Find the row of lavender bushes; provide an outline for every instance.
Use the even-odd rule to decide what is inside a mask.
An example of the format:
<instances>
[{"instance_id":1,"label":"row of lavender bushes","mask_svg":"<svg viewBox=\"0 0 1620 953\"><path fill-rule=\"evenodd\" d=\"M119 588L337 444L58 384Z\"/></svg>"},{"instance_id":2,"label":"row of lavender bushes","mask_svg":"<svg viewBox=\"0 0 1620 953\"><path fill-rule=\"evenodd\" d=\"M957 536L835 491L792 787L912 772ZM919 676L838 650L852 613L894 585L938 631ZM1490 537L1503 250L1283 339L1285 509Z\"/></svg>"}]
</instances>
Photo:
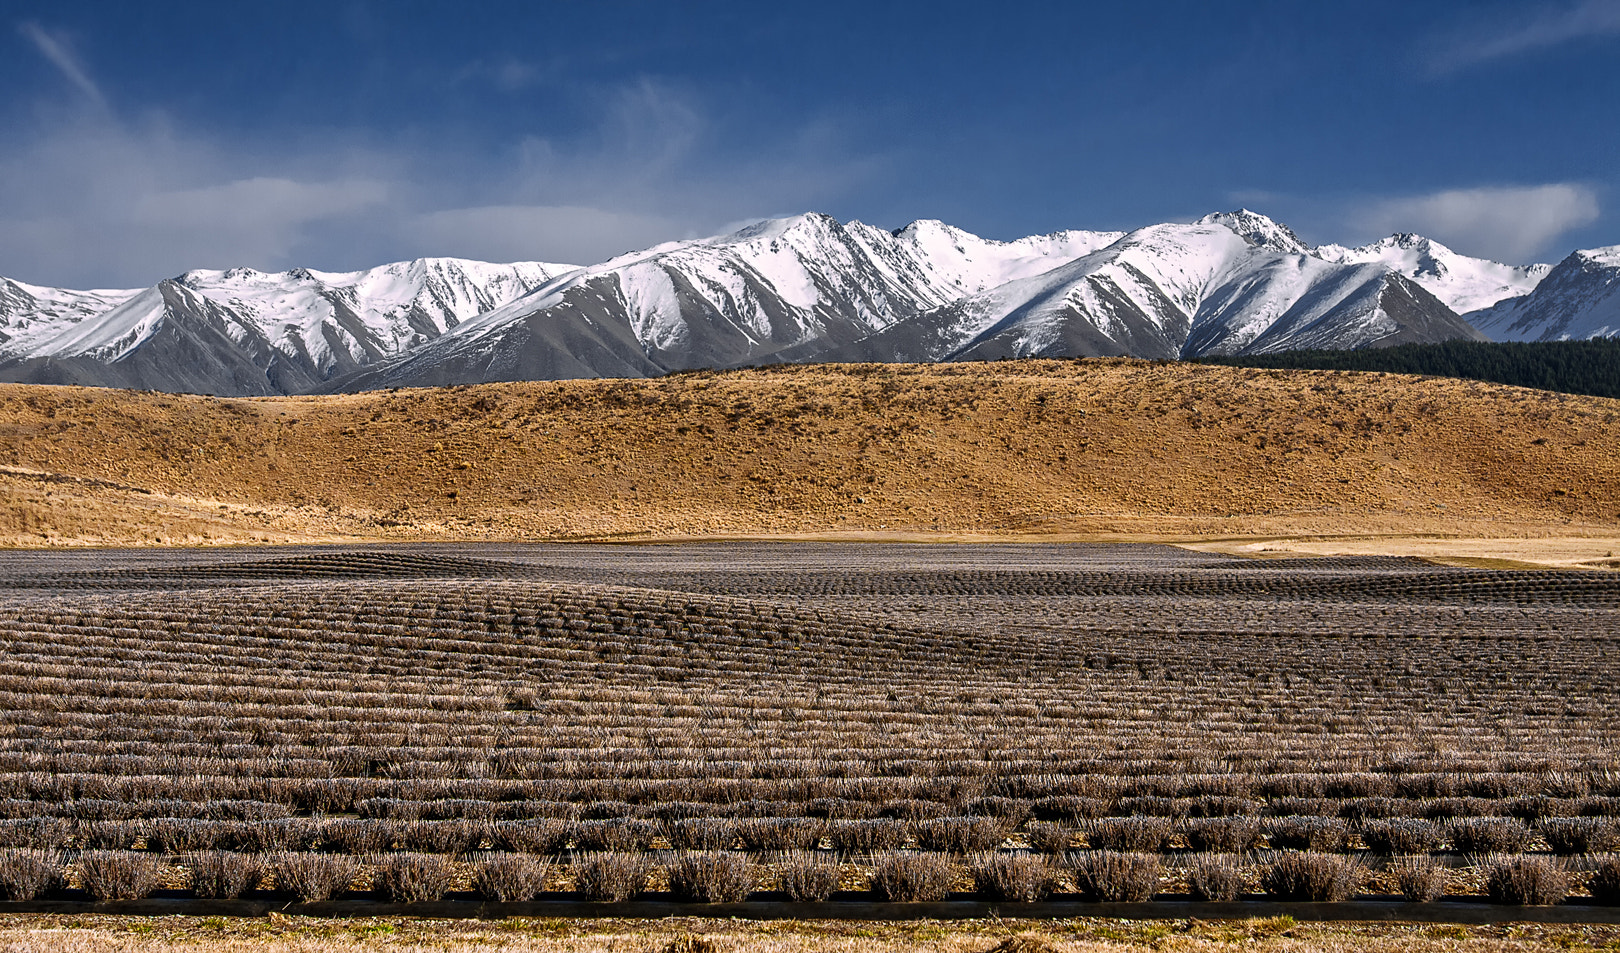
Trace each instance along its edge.
<instances>
[{"instance_id":1,"label":"row of lavender bushes","mask_svg":"<svg viewBox=\"0 0 1620 953\"><path fill-rule=\"evenodd\" d=\"M373 889L394 902L432 901L466 887L484 899L503 902L531 900L542 892L557 862L537 855L490 852L461 865L442 855L407 852L363 857L341 854L286 852L264 855L209 850L177 857L196 898L232 899L268 885L308 903L343 895L367 877ZM998 901L1033 902L1063 891L1100 901L1148 901L1158 893L1167 873L1157 854L1093 849L1054 858L1033 853L985 852L966 856L924 851L889 851L873 856L868 883L874 899L905 902L942 900L969 882L978 894ZM787 851L763 865L747 853L731 851L680 851L662 865L646 852L579 853L567 866L574 893L589 900L622 901L642 894L661 867L672 895L692 902L737 902L771 884L793 901L823 901L839 889L846 868L817 852ZM1355 895L1369 871L1356 857L1302 850L1281 853L1259 864L1259 883L1266 896L1284 901L1340 901ZM84 851L70 861L79 886L97 900L142 899L178 880L176 869L158 855L129 851ZM1571 864L1547 857L1495 854L1476 859L1488 899L1495 903L1543 905L1563 902L1572 890ZM53 850L0 849L0 900L33 900L69 886L69 858ZM1199 900L1228 901L1244 895L1249 887L1242 857L1210 853L1196 858L1184 871L1190 895ZM1447 868L1432 858L1419 855L1395 859L1386 867L1396 888L1409 901L1433 901L1446 890ZM1586 857L1586 887L1595 903L1620 906L1620 854Z\"/></svg>"},{"instance_id":2,"label":"row of lavender bushes","mask_svg":"<svg viewBox=\"0 0 1620 953\"><path fill-rule=\"evenodd\" d=\"M942 852L966 853L996 848L1018 830L1007 818L968 816L911 821L888 819L832 821L803 817L743 818L688 818L670 822L623 818L571 821L553 818L497 822L463 820L399 821L371 818L289 818L261 821L215 821L185 818L85 821L58 819L0 822L0 847L131 849L140 844L157 853L227 850L255 853L317 849L365 855L397 848L415 852L461 854L482 848L551 855L566 850L644 850L660 839L676 850L742 849L756 852L815 848L825 842L835 850L866 852L910 846ZM1179 821L1160 816L1142 815L1096 820L1076 826L1040 821L1027 822L1022 831L1032 849L1053 855L1067 852L1082 837L1087 848L1156 853L1180 843L1195 851L1239 852L1262 847L1342 853L1361 849L1392 856L1450 850L1464 854L1523 853L1542 843L1553 853L1568 856L1608 852L1620 848L1620 823L1605 817L1549 818L1532 825L1513 817L1472 817L1440 822L1416 818L1370 819L1353 824L1341 818L1313 816L1192 818Z\"/></svg>"}]
</instances>

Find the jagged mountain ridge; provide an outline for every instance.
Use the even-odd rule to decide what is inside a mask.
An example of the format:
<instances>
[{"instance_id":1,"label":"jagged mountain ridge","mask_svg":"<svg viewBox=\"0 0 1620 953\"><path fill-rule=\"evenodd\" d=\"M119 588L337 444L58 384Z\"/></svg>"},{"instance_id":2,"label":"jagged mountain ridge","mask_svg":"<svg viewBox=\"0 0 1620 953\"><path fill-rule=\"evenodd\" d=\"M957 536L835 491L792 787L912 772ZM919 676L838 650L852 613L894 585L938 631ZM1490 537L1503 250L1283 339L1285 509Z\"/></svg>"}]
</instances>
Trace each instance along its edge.
<instances>
[{"instance_id":1,"label":"jagged mountain ridge","mask_svg":"<svg viewBox=\"0 0 1620 953\"><path fill-rule=\"evenodd\" d=\"M818 361L940 361L1032 356L1127 355L1164 358L1302 346L1352 347L1481 336L1419 284L1380 264L1340 265L1309 255L1294 232L1255 212L1215 214L1191 225L1162 225L1127 233L1066 233L1014 243L989 243L938 223L918 223L893 233L813 214L770 222L718 239L664 246L572 274L413 352L327 386L331 390L572 376L587 371L606 376L643 375L695 367Z\"/></svg>"},{"instance_id":2,"label":"jagged mountain ridge","mask_svg":"<svg viewBox=\"0 0 1620 953\"><path fill-rule=\"evenodd\" d=\"M252 396L294 392L308 388L315 381L287 363L260 332L229 309L202 296L174 280L166 280L151 289L143 290L103 315L70 325L48 339L51 346L42 354L22 357L6 365L6 379L23 383L68 384L177 392L198 392Z\"/></svg>"},{"instance_id":3,"label":"jagged mountain ridge","mask_svg":"<svg viewBox=\"0 0 1620 953\"><path fill-rule=\"evenodd\" d=\"M143 292L66 292L0 281L0 379L132 386L217 393L287 393L504 380L656 375L684 368L830 360L958 360L1016 356L1128 355L1176 357L1321 347L1342 348L1482 337L1456 310L1484 301L1519 300L1550 266L1517 267L1467 258L1420 237L1399 235L1359 249L1307 246L1292 230L1256 212L1215 213L1189 225L1158 225L1128 233L1068 231L1007 242L990 241L933 220L890 231L814 213L765 222L716 238L670 243L587 267L541 264L493 265L442 258L403 262L357 273L194 271Z\"/></svg>"},{"instance_id":4,"label":"jagged mountain ridge","mask_svg":"<svg viewBox=\"0 0 1620 953\"><path fill-rule=\"evenodd\" d=\"M1559 263L1526 295L1502 300L1491 307L1468 315L1470 320L1495 340L1514 341L1575 340L1620 337L1620 245L1574 252Z\"/></svg>"},{"instance_id":5,"label":"jagged mountain ridge","mask_svg":"<svg viewBox=\"0 0 1620 953\"><path fill-rule=\"evenodd\" d=\"M106 312L138 294L140 289L77 291L31 285L10 279L0 278L0 348L15 340L48 336L65 327Z\"/></svg>"},{"instance_id":6,"label":"jagged mountain ridge","mask_svg":"<svg viewBox=\"0 0 1620 953\"><path fill-rule=\"evenodd\" d=\"M1454 310L1463 315L1491 307L1503 299L1527 295L1553 268L1548 264L1512 265L1464 256L1431 239L1408 233L1400 233L1365 246L1350 248L1338 245L1319 246L1311 252L1317 257L1339 263L1381 263L1420 283Z\"/></svg>"},{"instance_id":7,"label":"jagged mountain ridge","mask_svg":"<svg viewBox=\"0 0 1620 953\"><path fill-rule=\"evenodd\" d=\"M324 273L300 269L268 274L245 268L192 271L140 292L57 293L45 299L64 302L49 314L39 309L18 322L19 332L0 344L0 378L19 382L80 384L241 395L299 393L370 364L407 351L577 266L536 263L497 265L453 259L419 259L351 273ZM117 303L98 312L89 307L85 294Z\"/></svg>"},{"instance_id":8,"label":"jagged mountain ridge","mask_svg":"<svg viewBox=\"0 0 1620 953\"><path fill-rule=\"evenodd\" d=\"M894 232L814 213L760 223L727 236L658 246L567 275L395 361L382 363L334 386L347 390L410 384L584 376L643 376L687 368L814 360L924 310L1029 274L1038 274L1116 240L1120 233L1069 231L1005 242L990 241L936 221L920 221Z\"/></svg>"},{"instance_id":9,"label":"jagged mountain ridge","mask_svg":"<svg viewBox=\"0 0 1620 953\"><path fill-rule=\"evenodd\" d=\"M1351 347L1481 336L1416 283L1380 265L1336 265L1307 254L1280 250L1302 246L1286 227L1259 228L1254 213L1244 213L1241 233L1215 215L1190 225L1159 225L1133 232L1104 249L1040 276L1010 283L899 324L836 354L839 359L927 361L1070 355L1174 358L1307 347Z\"/></svg>"}]
</instances>

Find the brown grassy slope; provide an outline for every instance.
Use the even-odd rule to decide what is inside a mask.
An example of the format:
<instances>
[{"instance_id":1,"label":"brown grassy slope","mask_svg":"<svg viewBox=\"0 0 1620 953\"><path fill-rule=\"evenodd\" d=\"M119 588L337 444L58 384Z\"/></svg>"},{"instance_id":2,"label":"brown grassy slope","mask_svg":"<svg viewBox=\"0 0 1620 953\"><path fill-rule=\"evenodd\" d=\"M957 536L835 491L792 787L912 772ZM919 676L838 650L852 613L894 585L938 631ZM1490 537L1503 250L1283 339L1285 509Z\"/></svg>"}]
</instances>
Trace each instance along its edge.
<instances>
[{"instance_id":1,"label":"brown grassy slope","mask_svg":"<svg viewBox=\"0 0 1620 953\"><path fill-rule=\"evenodd\" d=\"M793 367L636 380L545 382L303 398L223 399L93 389L0 385L0 540L18 545L215 542L325 538L540 538L921 531L1002 534L1285 534L1450 532L1477 535L1615 534L1620 525L1620 402L1463 381L1343 372L1280 371L1114 360L925 366L863 365Z\"/></svg>"}]
</instances>

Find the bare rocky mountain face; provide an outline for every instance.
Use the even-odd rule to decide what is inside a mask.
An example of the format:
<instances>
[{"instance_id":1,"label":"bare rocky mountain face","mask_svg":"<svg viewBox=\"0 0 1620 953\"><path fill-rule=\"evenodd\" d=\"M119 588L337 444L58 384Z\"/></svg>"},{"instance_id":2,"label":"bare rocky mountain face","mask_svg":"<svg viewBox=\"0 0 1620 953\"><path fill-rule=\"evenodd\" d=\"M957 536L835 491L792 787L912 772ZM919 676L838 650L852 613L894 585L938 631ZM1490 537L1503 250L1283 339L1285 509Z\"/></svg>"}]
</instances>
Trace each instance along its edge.
<instances>
[{"instance_id":1,"label":"bare rocky mountain face","mask_svg":"<svg viewBox=\"0 0 1620 953\"><path fill-rule=\"evenodd\" d=\"M422 259L353 273L194 271L142 291L66 291L0 280L0 381L97 385L232 395L285 394L520 380L654 376L683 369L833 361L935 362L1023 357L1128 356L1170 359L1308 348L1361 348L1462 339L1530 340L1615 334L1620 251L1577 252L1558 266L1515 266L1469 258L1419 236L1398 235L1364 247L1308 246L1290 229L1258 213L1240 210L1126 232L1065 231L1006 242L987 240L934 220L891 231L814 213L759 223L729 235L662 245L591 266Z\"/></svg>"}]
</instances>

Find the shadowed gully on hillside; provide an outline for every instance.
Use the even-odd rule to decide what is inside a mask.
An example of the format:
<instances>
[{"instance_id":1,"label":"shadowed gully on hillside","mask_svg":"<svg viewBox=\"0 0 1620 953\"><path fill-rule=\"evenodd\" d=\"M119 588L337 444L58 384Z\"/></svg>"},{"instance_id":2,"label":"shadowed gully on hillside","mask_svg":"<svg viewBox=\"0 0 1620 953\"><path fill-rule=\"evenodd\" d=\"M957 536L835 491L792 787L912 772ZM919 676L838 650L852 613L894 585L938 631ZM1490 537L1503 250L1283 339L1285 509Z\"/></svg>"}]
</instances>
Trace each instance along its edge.
<instances>
[{"instance_id":1,"label":"shadowed gully on hillside","mask_svg":"<svg viewBox=\"0 0 1620 953\"><path fill-rule=\"evenodd\" d=\"M1250 535L1447 532L1482 536L1615 535L1620 524L1620 402L1471 382L1361 373L1267 370L1114 360L786 367L636 380L541 382L299 398L227 399L108 390L11 385L0 387L0 532L13 544L201 543L336 538L549 538L841 533Z\"/></svg>"}]
</instances>

